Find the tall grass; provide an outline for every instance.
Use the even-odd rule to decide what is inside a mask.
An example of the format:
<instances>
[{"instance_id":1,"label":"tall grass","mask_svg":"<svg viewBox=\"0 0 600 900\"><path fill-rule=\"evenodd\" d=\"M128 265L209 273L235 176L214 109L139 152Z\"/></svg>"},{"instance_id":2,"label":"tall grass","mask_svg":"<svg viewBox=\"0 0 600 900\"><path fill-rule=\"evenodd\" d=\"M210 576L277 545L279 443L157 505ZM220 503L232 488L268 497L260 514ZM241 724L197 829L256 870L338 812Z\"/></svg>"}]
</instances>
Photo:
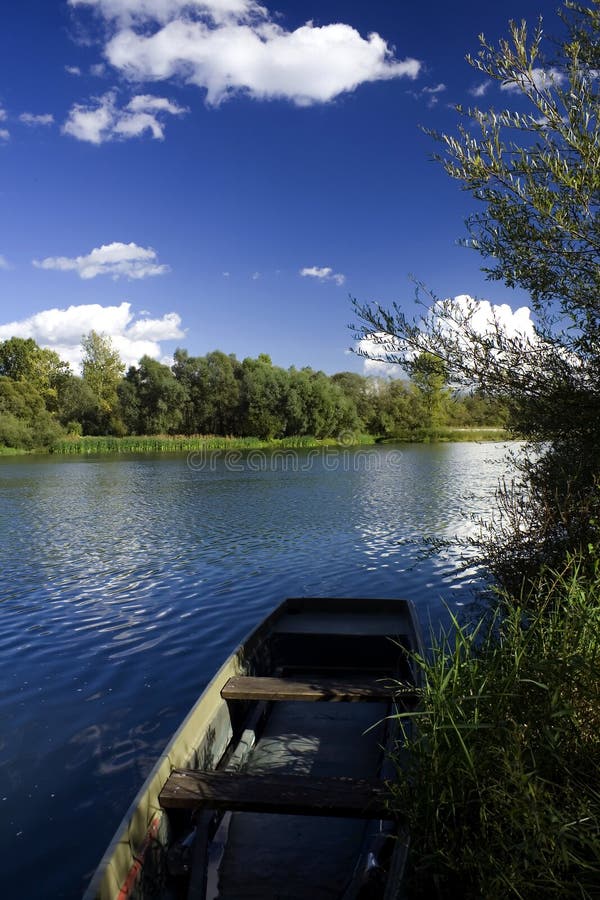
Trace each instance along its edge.
<instances>
[{"instance_id":1,"label":"tall grass","mask_svg":"<svg viewBox=\"0 0 600 900\"><path fill-rule=\"evenodd\" d=\"M242 437L159 435L155 436L136 436L124 437L102 436L71 437L59 440L52 446L52 452L59 454L105 454L152 453L206 451L267 449L272 448L297 449L339 445L337 438L319 439L309 436L298 436L279 439L263 440L253 437ZM368 435L357 434L352 437L352 444L374 444L374 438Z\"/></svg>"},{"instance_id":2,"label":"tall grass","mask_svg":"<svg viewBox=\"0 0 600 900\"><path fill-rule=\"evenodd\" d=\"M417 658L425 679L422 703L417 712L402 715L413 723L406 730L407 750L398 761L398 781L394 788L394 804L410 822L412 853L407 889L410 897L507 898L600 898L600 573L597 561L585 567L580 558L571 558L560 573L544 573L531 593L517 603L504 596L496 615L474 628L461 627L455 620L452 630L436 642L430 658Z\"/></svg>"}]
</instances>

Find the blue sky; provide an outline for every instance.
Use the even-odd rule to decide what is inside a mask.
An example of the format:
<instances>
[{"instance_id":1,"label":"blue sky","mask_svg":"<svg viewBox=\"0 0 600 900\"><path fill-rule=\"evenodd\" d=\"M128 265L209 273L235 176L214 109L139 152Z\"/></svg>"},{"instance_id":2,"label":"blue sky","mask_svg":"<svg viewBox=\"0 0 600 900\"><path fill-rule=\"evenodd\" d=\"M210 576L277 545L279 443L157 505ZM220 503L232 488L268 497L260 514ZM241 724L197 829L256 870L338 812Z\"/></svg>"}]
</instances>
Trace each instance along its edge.
<instances>
[{"instance_id":1,"label":"blue sky","mask_svg":"<svg viewBox=\"0 0 600 900\"><path fill-rule=\"evenodd\" d=\"M505 106L514 96L484 81L463 59L477 48L480 31L493 41L506 34L508 19L544 17L547 32L557 31L556 3L545 0L506 0L502 3L318 0L259 4L252 0L19 0L6 6L0 44L0 340L15 334L33 337L75 363L80 336L92 328L109 333L128 364L145 352L164 359L179 345L198 355L217 348L245 357L268 352L276 364L362 371L363 361L349 354L350 296L413 307L412 273L442 297L468 294L519 308L527 298L483 278L478 254L456 246L472 201L430 158L435 146L418 125L452 132L457 122L454 103Z\"/></svg>"}]
</instances>

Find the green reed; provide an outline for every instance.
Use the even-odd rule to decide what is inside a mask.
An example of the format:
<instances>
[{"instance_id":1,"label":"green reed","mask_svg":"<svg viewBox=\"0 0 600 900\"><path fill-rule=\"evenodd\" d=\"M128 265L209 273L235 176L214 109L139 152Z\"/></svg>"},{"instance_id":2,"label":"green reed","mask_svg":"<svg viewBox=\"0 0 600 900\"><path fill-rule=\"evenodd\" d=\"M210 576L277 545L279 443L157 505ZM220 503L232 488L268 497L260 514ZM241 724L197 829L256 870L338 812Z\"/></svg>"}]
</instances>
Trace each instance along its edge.
<instances>
[{"instance_id":1,"label":"green reed","mask_svg":"<svg viewBox=\"0 0 600 900\"><path fill-rule=\"evenodd\" d=\"M269 449L295 449L343 446L337 438L319 439L309 436L295 436L279 439L263 440L253 437L243 437L156 435L158 436L131 436L125 437L99 436L71 437L59 440L52 446L52 452L58 454L111 454L189 452L196 451L215 451ZM369 444L374 443L374 438L368 435L356 434L349 439L350 445Z\"/></svg>"},{"instance_id":2,"label":"green reed","mask_svg":"<svg viewBox=\"0 0 600 900\"><path fill-rule=\"evenodd\" d=\"M412 849L406 896L474 898L591 898L600 896L600 571L595 559L591 566L580 557L570 559L560 573L545 573L531 594L516 601L503 597L495 614L471 629L453 621L451 630L435 641L428 659L416 658L424 677L423 700L417 712L400 715L407 746L397 755L398 781L393 787L395 807L409 819Z\"/></svg>"}]
</instances>

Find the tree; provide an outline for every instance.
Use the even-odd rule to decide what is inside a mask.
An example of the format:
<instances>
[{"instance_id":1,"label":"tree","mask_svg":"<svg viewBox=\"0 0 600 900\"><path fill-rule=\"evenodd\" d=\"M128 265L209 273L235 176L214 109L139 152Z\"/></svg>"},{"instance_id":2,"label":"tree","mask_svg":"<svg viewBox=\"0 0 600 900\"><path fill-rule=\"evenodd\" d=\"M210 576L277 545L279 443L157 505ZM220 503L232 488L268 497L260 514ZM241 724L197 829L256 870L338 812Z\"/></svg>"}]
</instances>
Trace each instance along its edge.
<instances>
[{"instance_id":1,"label":"tree","mask_svg":"<svg viewBox=\"0 0 600 900\"><path fill-rule=\"evenodd\" d=\"M138 367L130 367L125 378L118 388L122 414L128 432L136 434L159 434L176 433L181 425L183 417L183 405L186 395L185 389L175 378L169 367L145 355L140 361Z\"/></svg>"},{"instance_id":2,"label":"tree","mask_svg":"<svg viewBox=\"0 0 600 900\"><path fill-rule=\"evenodd\" d=\"M119 415L118 387L126 368L108 336L92 330L82 338L83 357L82 362L82 375L84 383L96 398L96 411L95 422L90 424L90 431L97 433L123 433L123 427Z\"/></svg>"},{"instance_id":3,"label":"tree","mask_svg":"<svg viewBox=\"0 0 600 900\"><path fill-rule=\"evenodd\" d=\"M0 343L0 376L5 376L17 381L26 381L33 385L43 398L47 409L52 412L57 412L60 402L60 395L71 375L69 364L61 360L57 353L47 348L42 348L31 338L13 337Z\"/></svg>"},{"instance_id":4,"label":"tree","mask_svg":"<svg viewBox=\"0 0 600 900\"><path fill-rule=\"evenodd\" d=\"M185 433L205 433L225 435L240 433L240 399L241 365L234 355L227 355L221 351L216 350L203 357L190 357L186 350L179 348L174 353L175 360L172 370L178 382L185 390L186 398L183 403L183 426Z\"/></svg>"},{"instance_id":5,"label":"tree","mask_svg":"<svg viewBox=\"0 0 600 900\"><path fill-rule=\"evenodd\" d=\"M33 449L48 448L63 432L55 417L46 409L42 395L33 383L24 379L14 379L0 374L0 445L18 448Z\"/></svg>"},{"instance_id":6,"label":"tree","mask_svg":"<svg viewBox=\"0 0 600 900\"><path fill-rule=\"evenodd\" d=\"M422 423L425 428L433 430L443 424L444 416L450 397L450 392L447 387L448 375L447 366L439 357L431 353L423 352L414 360L411 371L411 380L413 388L416 392L422 412Z\"/></svg>"},{"instance_id":7,"label":"tree","mask_svg":"<svg viewBox=\"0 0 600 900\"><path fill-rule=\"evenodd\" d=\"M468 236L464 243L482 253L488 278L527 290L536 322L534 334L507 334L497 317L482 332L477 302L441 300L428 294L429 307L416 318L408 319L397 304L388 310L379 305L355 304L360 321L359 337L371 339L372 357L399 362L411 372L424 351L441 359L454 383L478 387L487 395L507 402L512 430L530 439L533 452L521 467L528 508L520 506L503 537L517 564L507 562L507 571L560 559L566 548L578 548L598 539L600 452L600 121L599 109L600 5L589 7L567 1L561 17L565 30L549 62L543 57L544 37L540 22L530 39L526 24L510 24L510 38L493 48L482 35L480 53L469 61L476 70L499 83L518 106L501 112L457 108L464 121L456 135L434 135L442 147L438 158L448 174L470 191L481 208L467 222ZM418 302L427 307L421 287Z\"/></svg>"},{"instance_id":8,"label":"tree","mask_svg":"<svg viewBox=\"0 0 600 900\"><path fill-rule=\"evenodd\" d=\"M266 440L283 436L287 427L286 400L289 389L289 375L282 369L273 366L269 357L265 354L260 354L257 360L247 358L242 361L241 400L241 433L246 436L255 436Z\"/></svg>"}]
</instances>

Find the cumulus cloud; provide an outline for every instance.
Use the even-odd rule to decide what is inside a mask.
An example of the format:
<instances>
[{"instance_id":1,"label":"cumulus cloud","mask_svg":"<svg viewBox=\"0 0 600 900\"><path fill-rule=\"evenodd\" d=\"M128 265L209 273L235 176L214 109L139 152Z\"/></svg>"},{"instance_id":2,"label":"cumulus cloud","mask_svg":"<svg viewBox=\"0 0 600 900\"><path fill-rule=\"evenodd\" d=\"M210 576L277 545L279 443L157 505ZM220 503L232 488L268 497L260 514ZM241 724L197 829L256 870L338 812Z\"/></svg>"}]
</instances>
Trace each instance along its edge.
<instances>
[{"instance_id":1,"label":"cumulus cloud","mask_svg":"<svg viewBox=\"0 0 600 900\"><path fill-rule=\"evenodd\" d=\"M81 361L81 337L93 330L108 335L127 366L136 364L144 354L156 359L162 358L163 354L160 341L177 340L185 336L179 315L171 311L160 318L138 317L132 312L130 303L124 302L117 306L102 306L98 304L74 305L64 309L55 308L42 311L22 320L0 324L0 340L5 340L13 336L32 338L39 344L57 352L61 358L69 362L75 370L79 370Z\"/></svg>"},{"instance_id":2,"label":"cumulus cloud","mask_svg":"<svg viewBox=\"0 0 600 900\"><path fill-rule=\"evenodd\" d=\"M405 77L413 80L420 73L421 63L414 58L396 59L393 50L379 34L371 33L365 38L350 25L339 23L317 26L310 20L292 32L282 27L266 9L254 0L69 0L71 6L92 8L106 20L111 36L104 49L106 59L130 79L137 81L158 81L177 78L206 90L206 102L214 106L239 93L261 100L285 99L302 106L327 102L368 82Z\"/></svg>"},{"instance_id":3,"label":"cumulus cloud","mask_svg":"<svg viewBox=\"0 0 600 900\"><path fill-rule=\"evenodd\" d=\"M156 251L150 247L144 248L132 243L114 242L94 249L86 255L72 258L66 257L48 257L42 260L34 260L33 265L38 268L65 271L76 271L82 279L90 279L100 275L109 275L115 280L121 277L137 279L164 274L169 271L169 266L162 264L158 264Z\"/></svg>"},{"instance_id":4,"label":"cumulus cloud","mask_svg":"<svg viewBox=\"0 0 600 900\"><path fill-rule=\"evenodd\" d=\"M252 0L67 0L72 7L90 7L98 11L107 19L117 21L120 25L125 26L150 20L163 23L186 12L200 12L216 22L223 22L229 19L246 21L257 9L262 16L267 12Z\"/></svg>"},{"instance_id":5,"label":"cumulus cloud","mask_svg":"<svg viewBox=\"0 0 600 900\"><path fill-rule=\"evenodd\" d=\"M537 340L530 308L522 307L514 310L507 304L495 305L486 300L477 300L466 294L453 297L452 303L456 306L458 317L469 315L472 329L480 335L494 335L497 327L509 338L521 338L534 346ZM400 345L391 337L382 333L375 333L356 342L355 347L356 352L381 357L401 350ZM399 375L400 366L380 360L364 358L364 373L382 375ZM433 320L436 313L435 303L430 312ZM452 327L449 323L448 328Z\"/></svg>"},{"instance_id":6,"label":"cumulus cloud","mask_svg":"<svg viewBox=\"0 0 600 900\"><path fill-rule=\"evenodd\" d=\"M339 273L335 273L331 267L324 267L312 266L301 269L299 274L303 277L310 277L315 278L322 282L327 281L334 281L339 286L343 285L346 279L345 275Z\"/></svg>"},{"instance_id":7,"label":"cumulus cloud","mask_svg":"<svg viewBox=\"0 0 600 900\"><path fill-rule=\"evenodd\" d=\"M64 68L67 73L74 76L81 76L82 73L80 67L76 66L69 65L65 65Z\"/></svg>"},{"instance_id":8,"label":"cumulus cloud","mask_svg":"<svg viewBox=\"0 0 600 900\"><path fill-rule=\"evenodd\" d=\"M25 112L19 115L19 120L23 123L29 126L48 126L54 123L54 116L51 114L34 114L27 112Z\"/></svg>"},{"instance_id":9,"label":"cumulus cloud","mask_svg":"<svg viewBox=\"0 0 600 900\"><path fill-rule=\"evenodd\" d=\"M515 92L521 91L524 84L533 84L537 90L547 90L553 87L561 87L566 81L566 77L561 71L554 68L545 69L541 68L533 68L529 78L522 77L516 80L506 82L501 85L501 90Z\"/></svg>"},{"instance_id":10,"label":"cumulus cloud","mask_svg":"<svg viewBox=\"0 0 600 900\"><path fill-rule=\"evenodd\" d=\"M513 311L509 304L492 305L488 300L475 300L467 294L456 296L453 301L465 314L474 304L475 310L471 321L474 329L482 335L493 332L496 322L507 337L523 337L531 341L536 339L533 321L531 319L531 311L529 307L520 307Z\"/></svg>"},{"instance_id":11,"label":"cumulus cloud","mask_svg":"<svg viewBox=\"0 0 600 900\"><path fill-rule=\"evenodd\" d=\"M158 116L184 114L188 110L167 99L146 94L134 96L124 107L119 108L115 91L109 91L100 97L94 98L91 104L74 104L61 131L77 139L99 145L107 141L139 137L148 131L156 139L162 140L164 136L164 126Z\"/></svg>"}]
</instances>

